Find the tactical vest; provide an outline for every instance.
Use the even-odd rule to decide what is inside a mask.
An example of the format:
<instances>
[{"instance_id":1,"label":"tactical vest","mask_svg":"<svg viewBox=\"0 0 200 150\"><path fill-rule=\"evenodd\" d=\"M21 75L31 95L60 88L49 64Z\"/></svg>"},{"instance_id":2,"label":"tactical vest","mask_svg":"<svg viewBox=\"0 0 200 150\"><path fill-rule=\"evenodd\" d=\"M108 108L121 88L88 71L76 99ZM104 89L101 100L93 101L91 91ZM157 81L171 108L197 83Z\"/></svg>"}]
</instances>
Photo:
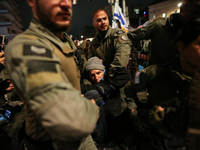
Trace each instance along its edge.
<instances>
[{"instance_id":1,"label":"tactical vest","mask_svg":"<svg viewBox=\"0 0 200 150\"><path fill-rule=\"evenodd\" d=\"M70 82L73 86L75 88L79 91L81 91L80 84L80 72L74 60L73 54L73 50L68 47L67 46L62 49L57 47L50 41L49 41L51 44L53 48L53 52L60 60L61 65L62 69L68 80L68 81L65 82ZM40 123L38 125L38 121L37 121L34 113L30 111L30 110L27 105L26 101L25 100L26 114L26 118L25 116L26 124L26 131L28 136L31 136L29 137L35 140L44 141L45 141L51 138L50 136L42 126ZM34 35L22 35L26 38L33 39L38 39L38 37ZM40 132L37 132L38 131Z\"/></svg>"},{"instance_id":2,"label":"tactical vest","mask_svg":"<svg viewBox=\"0 0 200 150\"><path fill-rule=\"evenodd\" d=\"M80 72L74 60L73 54L73 50L68 47L65 47L61 50L64 52L61 52L53 43L52 45L54 49L54 53L60 60L60 62L66 76L70 82L73 86L74 87L81 92L80 83Z\"/></svg>"}]
</instances>

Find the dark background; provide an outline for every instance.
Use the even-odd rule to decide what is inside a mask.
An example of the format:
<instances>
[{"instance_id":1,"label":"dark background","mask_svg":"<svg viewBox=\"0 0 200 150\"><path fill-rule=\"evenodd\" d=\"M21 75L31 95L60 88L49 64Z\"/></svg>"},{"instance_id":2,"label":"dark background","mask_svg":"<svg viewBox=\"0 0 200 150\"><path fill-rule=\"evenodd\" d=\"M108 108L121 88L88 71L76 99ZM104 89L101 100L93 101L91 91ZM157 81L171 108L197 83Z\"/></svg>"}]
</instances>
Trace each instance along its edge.
<instances>
[{"instance_id":1,"label":"dark background","mask_svg":"<svg viewBox=\"0 0 200 150\"><path fill-rule=\"evenodd\" d=\"M92 22L91 15L94 10L98 8L103 8L108 5L108 0L94 0L90 1L86 0L77 0L77 4L75 5L73 5L73 9L72 26L68 33L73 35L73 37L79 36L83 34L87 34L85 33L86 31L89 37L90 35L90 33L89 33L92 26ZM28 28L30 20L31 20L32 16L31 7L27 4L27 0L16 0L16 1L18 5L18 9L20 13L20 16L22 20L21 22L23 26L23 31ZM148 6L151 3L155 1L156 0L127 0L133 4L138 5L144 5ZM108 18L110 19L110 25L111 23L112 18Z\"/></svg>"}]
</instances>

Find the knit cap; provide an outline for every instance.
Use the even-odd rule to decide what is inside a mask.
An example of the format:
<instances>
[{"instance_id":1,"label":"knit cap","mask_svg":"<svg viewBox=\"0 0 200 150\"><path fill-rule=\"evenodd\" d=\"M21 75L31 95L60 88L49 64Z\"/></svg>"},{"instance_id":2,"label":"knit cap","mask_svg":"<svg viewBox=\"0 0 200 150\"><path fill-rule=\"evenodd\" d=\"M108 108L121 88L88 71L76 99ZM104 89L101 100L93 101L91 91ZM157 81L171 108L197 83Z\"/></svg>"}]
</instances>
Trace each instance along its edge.
<instances>
[{"instance_id":1,"label":"knit cap","mask_svg":"<svg viewBox=\"0 0 200 150\"><path fill-rule=\"evenodd\" d=\"M95 70L104 70L105 68L105 66L104 66L99 58L95 56L95 57L90 58L87 63L86 66L86 71Z\"/></svg>"}]
</instances>

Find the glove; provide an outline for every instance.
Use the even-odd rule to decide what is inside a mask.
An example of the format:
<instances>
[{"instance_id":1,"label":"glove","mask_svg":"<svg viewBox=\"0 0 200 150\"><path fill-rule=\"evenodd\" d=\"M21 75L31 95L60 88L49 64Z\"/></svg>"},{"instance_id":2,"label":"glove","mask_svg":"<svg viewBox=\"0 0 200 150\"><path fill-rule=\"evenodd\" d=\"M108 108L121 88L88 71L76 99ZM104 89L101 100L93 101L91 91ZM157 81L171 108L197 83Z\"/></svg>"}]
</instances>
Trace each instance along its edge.
<instances>
[{"instance_id":1,"label":"glove","mask_svg":"<svg viewBox=\"0 0 200 150\"><path fill-rule=\"evenodd\" d=\"M100 107L102 104L102 98L100 94L95 90L92 90L88 91L88 92L84 94L84 98L85 97L89 99L94 99L96 104L96 105Z\"/></svg>"},{"instance_id":2,"label":"glove","mask_svg":"<svg viewBox=\"0 0 200 150\"><path fill-rule=\"evenodd\" d=\"M109 70L109 83L116 88L120 89L121 88L124 86L131 80L131 76L129 72L125 67L121 67L113 69L112 66Z\"/></svg>"},{"instance_id":3,"label":"glove","mask_svg":"<svg viewBox=\"0 0 200 150\"><path fill-rule=\"evenodd\" d=\"M114 93L115 89L112 85L107 82L103 81L103 82L100 83L102 84L98 84L100 85L96 87L96 89L102 97L107 98L109 97Z\"/></svg>"}]
</instances>

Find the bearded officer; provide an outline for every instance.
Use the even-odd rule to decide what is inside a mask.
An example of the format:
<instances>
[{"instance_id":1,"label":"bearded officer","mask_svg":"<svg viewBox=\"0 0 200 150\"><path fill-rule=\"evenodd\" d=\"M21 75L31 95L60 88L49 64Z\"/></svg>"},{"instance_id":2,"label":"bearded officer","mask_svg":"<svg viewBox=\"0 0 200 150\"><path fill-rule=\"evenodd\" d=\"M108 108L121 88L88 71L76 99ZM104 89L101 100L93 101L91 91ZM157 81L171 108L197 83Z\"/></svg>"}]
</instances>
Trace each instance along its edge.
<instances>
[{"instance_id":1,"label":"bearded officer","mask_svg":"<svg viewBox=\"0 0 200 150\"><path fill-rule=\"evenodd\" d=\"M81 96L80 91L80 76L76 65L73 58L74 51L75 47L73 42L65 32L70 28L72 13L72 4L71 0L56 0L52 1L46 0L27 0L32 9L33 15L29 28L23 33L14 38L8 45L6 49L6 67L10 75L15 87L24 103L26 110L26 141L25 145L28 150L38 149L39 150L50 150L55 148L62 149L94 150L96 147L90 135L95 128L96 122L98 118L98 107L87 99Z\"/></svg>"}]
</instances>

